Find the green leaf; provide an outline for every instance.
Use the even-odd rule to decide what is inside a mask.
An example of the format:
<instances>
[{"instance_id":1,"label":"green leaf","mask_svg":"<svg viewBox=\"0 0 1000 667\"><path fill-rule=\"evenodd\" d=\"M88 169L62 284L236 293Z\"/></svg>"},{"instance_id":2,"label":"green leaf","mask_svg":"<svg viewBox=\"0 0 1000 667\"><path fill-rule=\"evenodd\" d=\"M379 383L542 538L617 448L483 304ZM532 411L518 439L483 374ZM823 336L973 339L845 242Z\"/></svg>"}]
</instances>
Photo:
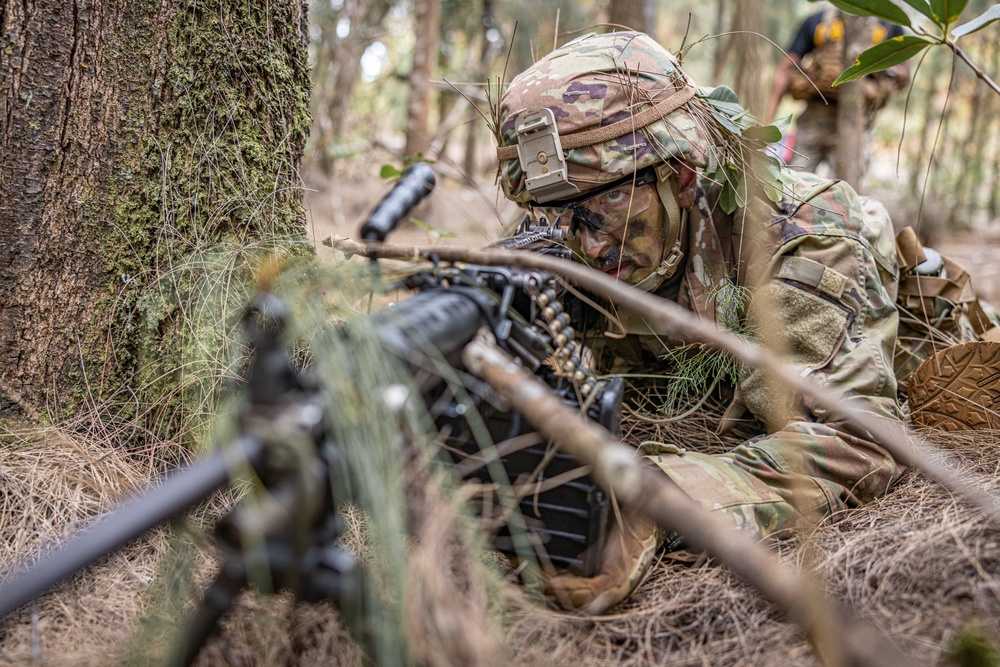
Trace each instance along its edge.
<instances>
[{"instance_id":1,"label":"green leaf","mask_svg":"<svg viewBox=\"0 0 1000 667\"><path fill-rule=\"evenodd\" d=\"M771 124L783 133L787 130L791 123L793 117L790 113L790 115L774 120Z\"/></svg>"},{"instance_id":2,"label":"green leaf","mask_svg":"<svg viewBox=\"0 0 1000 667\"><path fill-rule=\"evenodd\" d=\"M927 1L928 0L901 0L922 14L932 21L937 22L933 13Z\"/></svg>"},{"instance_id":3,"label":"green leaf","mask_svg":"<svg viewBox=\"0 0 1000 667\"><path fill-rule=\"evenodd\" d=\"M723 85L705 89L705 98L721 102L739 105L739 100L737 94L730 87Z\"/></svg>"},{"instance_id":4,"label":"green leaf","mask_svg":"<svg viewBox=\"0 0 1000 667\"><path fill-rule=\"evenodd\" d=\"M980 16L962 25L957 27L952 31L952 35L956 38L975 32L981 29L1000 18L1000 4L996 4Z\"/></svg>"},{"instance_id":5,"label":"green leaf","mask_svg":"<svg viewBox=\"0 0 1000 667\"><path fill-rule=\"evenodd\" d=\"M937 23L944 25L954 22L958 17L967 4L968 0L931 0L931 8L934 14L934 18Z\"/></svg>"},{"instance_id":6,"label":"green leaf","mask_svg":"<svg viewBox=\"0 0 1000 667\"><path fill-rule=\"evenodd\" d=\"M391 179L398 178L402 174L401 170L394 166L389 164L383 164L380 170L380 177L383 179Z\"/></svg>"},{"instance_id":7,"label":"green leaf","mask_svg":"<svg viewBox=\"0 0 1000 667\"><path fill-rule=\"evenodd\" d=\"M873 16L884 19L897 24L907 26L911 25L909 17L905 12L889 0L830 0L833 5L847 13L859 16Z\"/></svg>"},{"instance_id":8,"label":"green leaf","mask_svg":"<svg viewBox=\"0 0 1000 667\"><path fill-rule=\"evenodd\" d=\"M771 125L755 126L750 128L743 133L748 138L767 144L780 141L782 137L782 131L772 123Z\"/></svg>"},{"instance_id":9,"label":"green leaf","mask_svg":"<svg viewBox=\"0 0 1000 667\"><path fill-rule=\"evenodd\" d=\"M729 114L724 110L715 109L715 103L709 101L709 110L712 114L712 117L723 127L728 131L738 136L742 134L741 130L733 121Z\"/></svg>"},{"instance_id":10,"label":"green leaf","mask_svg":"<svg viewBox=\"0 0 1000 667\"><path fill-rule=\"evenodd\" d=\"M742 170L732 165L724 167L723 174L725 180L722 191L720 194L719 203L724 212L730 214L734 212L739 208L745 207L748 199L748 190L747 183Z\"/></svg>"},{"instance_id":11,"label":"green leaf","mask_svg":"<svg viewBox=\"0 0 1000 667\"><path fill-rule=\"evenodd\" d=\"M836 86L857 79L863 76L890 68L909 59L933 43L914 35L907 35L887 40L861 53L853 66L844 71L831 85Z\"/></svg>"}]
</instances>

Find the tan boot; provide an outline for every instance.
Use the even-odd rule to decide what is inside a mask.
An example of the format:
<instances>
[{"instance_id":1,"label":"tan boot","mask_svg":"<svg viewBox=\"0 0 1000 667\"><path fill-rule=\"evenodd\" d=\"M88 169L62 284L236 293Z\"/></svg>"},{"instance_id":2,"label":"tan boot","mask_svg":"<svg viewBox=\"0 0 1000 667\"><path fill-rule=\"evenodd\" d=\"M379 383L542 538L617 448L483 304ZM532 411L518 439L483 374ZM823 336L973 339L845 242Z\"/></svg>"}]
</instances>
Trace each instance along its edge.
<instances>
[{"instance_id":1,"label":"tan boot","mask_svg":"<svg viewBox=\"0 0 1000 667\"><path fill-rule=\"evenodd\" d=\"M620 603L636 588L648 570L662 541L661 533L653 522L645 518L629 517L622 513L623 526L617 523L610 529L604 545L598 574L592 577L583 577L563 572L548 578L545 583L545 593L566 610L583 610L592 615L600 614Z\"/></svg>"},{"instance_id":2,"label":"tan boot","mask_svg":"<svg viewBox=\"0 0 1000 667\"><path fill-rule=\"evenodd\" d=\"M1000 430L1000 342L978 341L959 344L941 350L924 361L914 372L908 382L907 391L913 425L952 431L967 430Z\"/></svg>"}]
</instances>

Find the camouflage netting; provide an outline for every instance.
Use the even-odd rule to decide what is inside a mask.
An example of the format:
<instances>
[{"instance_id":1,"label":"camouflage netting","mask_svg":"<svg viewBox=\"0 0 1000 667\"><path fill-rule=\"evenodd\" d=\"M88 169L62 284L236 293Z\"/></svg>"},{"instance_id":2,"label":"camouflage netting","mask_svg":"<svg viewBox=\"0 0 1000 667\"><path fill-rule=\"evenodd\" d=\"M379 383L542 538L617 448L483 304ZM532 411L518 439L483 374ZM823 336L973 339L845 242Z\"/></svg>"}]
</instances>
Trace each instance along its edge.
<instances>
[{"instance_id":1,"label":"camouflage netting","mask_svg":"<svg viewBox=\"0 0 1000 667\"><path fill-rule=\"evenodd\" d=\"M490 573L504 573L499 560L476 556L438 477L416 461L407 470L411 530L402 605L411 652L417 664L544 665L817 665L805 636L741 580L708 561L689 565L661 559L632 598L605 617L591 618L559 612L532 601L524 589ZM863 508L849 511L804 540L779 546L781 563L804 568L823 578L827 590L910 654L934 662L950 651L990 651L982 644L1000 642L1000 529L932 481L912 472L884 498ZM143 665L162 648L163 637L140 619L161 618L167 613L151 592L176 578L180 570L203 583L214 568L211 549L193 550L199 541L159 531L63 585L0 624L0 665L105 665L129 661ZM39 546L39 534L64 534L116 497L141 487L152 471L140 459L117 454L101 442L87 442L50 431L41 438L6 435L0 457L3 501L1 567L5 570ZM198 665L356 665L362 662L335 611L327 604L293 604L288 598L245 595ZM932 436L951 466L995 493L1000 462L1000 433ZM631 417L625 427L631 439L700 436L724 445L708 431L714 419L657 424ZM370 562L379 556L364 539L364 519L351 514L352 549ZM193 535L231 502L222 497L188 521ZM46 456L57 437L62 456ZM177 553L187 553L180 568Z\"/></svg>"}]
</instances>

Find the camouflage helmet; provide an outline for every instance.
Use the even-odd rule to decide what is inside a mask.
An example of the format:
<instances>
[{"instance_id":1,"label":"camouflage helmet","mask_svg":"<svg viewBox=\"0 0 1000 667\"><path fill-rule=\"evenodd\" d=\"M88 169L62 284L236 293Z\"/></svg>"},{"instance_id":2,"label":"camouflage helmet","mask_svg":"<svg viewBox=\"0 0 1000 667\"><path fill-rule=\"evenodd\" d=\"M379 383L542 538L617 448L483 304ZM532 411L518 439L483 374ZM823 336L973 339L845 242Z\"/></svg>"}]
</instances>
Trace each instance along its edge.
<instances>
[{"instance_id":1,"label":"camouflage helmet","mask_svg":"<svg viewBox=\"0 0 1000 667\"><path fill-rule=\"evenodd\" d=\"M518 203L544 202L576 196L645 168L681 157L692 167L714 170L714 150L697 118L696 85L683 73L676 58L649 36L634 32L583 35L549 54L512 80L499 103L499 178L506 197Z\"/></svg>"}]
</instances>

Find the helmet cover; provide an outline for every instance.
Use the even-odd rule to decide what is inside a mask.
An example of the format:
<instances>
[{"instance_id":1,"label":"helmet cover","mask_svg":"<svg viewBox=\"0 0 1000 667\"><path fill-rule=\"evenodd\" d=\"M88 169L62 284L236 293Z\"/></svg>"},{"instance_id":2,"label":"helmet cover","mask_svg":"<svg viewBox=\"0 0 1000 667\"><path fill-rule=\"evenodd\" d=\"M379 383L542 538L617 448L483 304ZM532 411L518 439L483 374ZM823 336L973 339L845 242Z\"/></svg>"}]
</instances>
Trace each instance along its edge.
<instances>
[{"instance_id":1,"label":"helmet cover","mask_svg":"<svg viewBox=\"0 0 1000 667\"><path fill-rule=\"evenodd\" d=\"M682 71L676 58L649 36L634 31L584 35L547 55L512 80L499 103L499 180L507 198L520 203L542 202L565 197L566 191L530 187L531 168L548 172L549 157L539 152L538 159L547 166L531 165L535 150L524 151L524 120L547 108L555 122L555 135L560 145L569 189L582 193L677 157L695 168L715 169L715 155L696 110L695 85Z\"/></svg>"}]
</instances>

